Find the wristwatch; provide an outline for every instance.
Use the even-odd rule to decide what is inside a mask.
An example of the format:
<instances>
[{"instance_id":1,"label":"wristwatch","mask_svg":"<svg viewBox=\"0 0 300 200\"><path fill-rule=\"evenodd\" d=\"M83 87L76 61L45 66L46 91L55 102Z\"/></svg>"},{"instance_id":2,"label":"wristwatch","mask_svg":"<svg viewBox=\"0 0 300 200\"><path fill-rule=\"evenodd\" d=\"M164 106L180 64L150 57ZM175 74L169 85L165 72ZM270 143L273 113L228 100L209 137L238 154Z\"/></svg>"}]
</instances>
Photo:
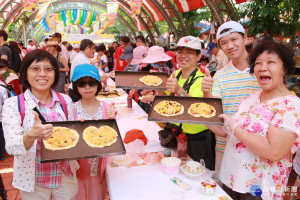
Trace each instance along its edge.
<instances>
[{"instance_id":1,"label":"wristwatch","mask_svg":"<svg viewBox=\"0 0 300 200\"><path fill-rule=\"evenodd\" d=\"M185 91L181 94L179 95L182 97L184 97L186 95L186 91Z\"/></svg>"}]
</instances>

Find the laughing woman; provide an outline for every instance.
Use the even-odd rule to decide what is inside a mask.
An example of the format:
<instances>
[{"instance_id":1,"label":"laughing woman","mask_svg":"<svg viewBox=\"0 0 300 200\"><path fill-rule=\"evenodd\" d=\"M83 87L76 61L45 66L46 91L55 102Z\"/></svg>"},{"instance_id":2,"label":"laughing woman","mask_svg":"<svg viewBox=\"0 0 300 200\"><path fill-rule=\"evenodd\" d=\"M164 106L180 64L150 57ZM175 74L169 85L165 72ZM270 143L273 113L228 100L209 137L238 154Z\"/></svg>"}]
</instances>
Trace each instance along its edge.
<instances>
[{"instance_id":1,"label":"laughing woman","mask_svg":"<svg viewBox=\"0 0 300 200\"><path fill-rule=\"evenodd\" d=\"M58 83L59 75L59 68L55 59L49 52L39 49L28 52L22 61L20 73L22 82L27 89L24 94L7 99L4 104L2 123L6 144L6 149L9 154L14 156L14 164L12 185L21 191L22 200L49 200L51 196L56 200L60 199L69 200L75 199L76 192L78 187L77 183L76 172L78 165L76 161L69 161L45 163L41 163L41 141L49 139L53 132L53 124L42 124L40 120L49 121L64 121L74 119L73 108L71 99L67 95L59 94L50 88Z\"/></svg>"},{"instance_id":2,"label":"laughing woman","mask_svg":"<svg viewBox=\"0 0 300 200\"><path fill-rule=\"evenodd\" d=\"M268 41L257 45L250 56L250 61L251 67L250 72L254 73L262 90L257 92L250 96L241 103L237 112L231 119L225 115L221 116L225 119L225 124L224 129L228 136L228 140L223 159L220 174L220 178L224 186L225 191L234 199L283 199L283 192L288 180L292 164L292 156L297 150L299 144L300 126L300 102L299 98L291 93L284 84L284 77L292 73L295 67L292 51L288 48L281 44L273 41ZM253 196L249 193L257 188L261 188L262 194L258 196Z\"/></svg>"}]
</instances>

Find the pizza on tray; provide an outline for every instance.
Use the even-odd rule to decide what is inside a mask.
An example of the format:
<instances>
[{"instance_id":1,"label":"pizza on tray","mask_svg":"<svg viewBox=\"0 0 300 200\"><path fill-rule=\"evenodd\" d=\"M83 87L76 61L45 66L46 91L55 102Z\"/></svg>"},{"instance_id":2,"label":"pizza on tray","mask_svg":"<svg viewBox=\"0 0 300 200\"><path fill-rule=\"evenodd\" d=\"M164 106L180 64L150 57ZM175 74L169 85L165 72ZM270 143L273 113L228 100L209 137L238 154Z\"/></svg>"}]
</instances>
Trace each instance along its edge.
<instances>
[{"instance_id":1,"label":"pizza on tray","mask_svg":"<svg viewBox=\"0 0 300 200\"><path fill-rule=\"evenodd\" d=\"M176 116L182 114L183 114L184 110L184 106L179 103L175 101L169 101L165 100L157 104L154 108L154 109L158 114L169 117L170 116Z\"/></svg>"},{"instance_id":2,"label":"pizza on tray","mask_svg":"<svg viewBox=\"0 0 300 200\"><path fill-rule=\"evenodd\" d=\"M188 110L188 113L195 117L199 117L210 118L215 116L216 115L216 111L214 107L206 103L195 103L191 105Z\"/></svg>"},{"instance_id":3,"label":"pizza on tray","mask_svg":"<svg viewBox=\"0 0 300 200\"><path fill-rule=\"evenodd\" d=\"M138 80L141 82L145 84L145 85L152 86L158 86L162 84L163 83L162 79L161 79L157 76L151 75L147 75L142 77Z\"/></svg>"},{"instance_id":4,"label":"pizza on tray","mask_svg":"<svg viewBox=\"0 0 300 200\"><path fill-rule=\"evenodd\" d=\"M116 142L118 134L117 133L114 129L108 126L102 126L99 128L98 128L94 126L88 126L83 132L83 138L88 145L92 147L97 147L101 148L103 147L110 146Z\"/></svg>"},{"instance_id":5,"label":"pizza on tray","mask_svg":"<svg viewBox=\"0 0 300 200\"><path fill-rule=\"evenodd\" d=\"M63 150L70 149L74 147L75 147L78 142L79 138L79 136L78 132L72 129L64 127L54 127L53 129L53 133L48 140L43 140L44 145L46 149L53 150Z\"/></svg>"}]
</instances>

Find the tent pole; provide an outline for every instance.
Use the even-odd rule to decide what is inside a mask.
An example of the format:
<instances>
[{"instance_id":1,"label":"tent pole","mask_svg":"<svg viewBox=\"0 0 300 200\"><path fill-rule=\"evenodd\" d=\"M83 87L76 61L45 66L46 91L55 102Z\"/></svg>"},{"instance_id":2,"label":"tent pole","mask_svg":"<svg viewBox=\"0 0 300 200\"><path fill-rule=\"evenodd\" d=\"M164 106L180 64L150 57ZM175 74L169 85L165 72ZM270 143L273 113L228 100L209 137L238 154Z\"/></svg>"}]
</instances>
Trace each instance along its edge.
<instances>
[{"instance_id":1,"label":"tent pole","mask_svg":"<svg viewBox=\"0 0 300 200\"><path fill-rule=\"evenodd\" d=\"M23 37L24 43L24 47L27 47L27 43L26 30L25 20L23 18L22 23L22 27Z\"/></svg>"}]
</instances>

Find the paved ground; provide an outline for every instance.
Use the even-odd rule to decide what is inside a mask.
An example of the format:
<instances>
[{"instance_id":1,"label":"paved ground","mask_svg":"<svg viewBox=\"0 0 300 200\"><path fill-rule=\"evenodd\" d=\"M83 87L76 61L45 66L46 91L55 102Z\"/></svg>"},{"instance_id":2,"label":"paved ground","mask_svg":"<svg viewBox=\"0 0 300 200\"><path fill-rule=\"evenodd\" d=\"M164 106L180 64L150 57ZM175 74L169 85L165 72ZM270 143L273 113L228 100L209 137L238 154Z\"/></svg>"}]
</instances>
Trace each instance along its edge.
<instances>
[{"instance_id":1,"label":"paved ground","mask_svg":"<svg viewBox=\"0 0 300 200\"><path fill-rule=\"evenodd\" d=\"M10 184L12 184L13 174L13 156L6 155L6 160L2 161L0 161L0 172L3 182L4 186L7 191L7 200L22 200L22 198L19 190L15 188ZM109 200L108 193L108 191L105 196L105 200ZM1 199L3 198L1 197L0 197Z\"/></svg>"},{"instance_id":2,"label":"paved ground","mask_svg":"<svg viewBox=\"0 0 300 200\"><path fill-rule=\"evenodd\" d=\"M21 195L18 189L14 188L11 184L12 184L13 172L13 157L7 155L6 160L2 161L0 161L0 171L4 186L7 191L7 199L10 200L22 200Z\"/></svg>"}]
</instances>

